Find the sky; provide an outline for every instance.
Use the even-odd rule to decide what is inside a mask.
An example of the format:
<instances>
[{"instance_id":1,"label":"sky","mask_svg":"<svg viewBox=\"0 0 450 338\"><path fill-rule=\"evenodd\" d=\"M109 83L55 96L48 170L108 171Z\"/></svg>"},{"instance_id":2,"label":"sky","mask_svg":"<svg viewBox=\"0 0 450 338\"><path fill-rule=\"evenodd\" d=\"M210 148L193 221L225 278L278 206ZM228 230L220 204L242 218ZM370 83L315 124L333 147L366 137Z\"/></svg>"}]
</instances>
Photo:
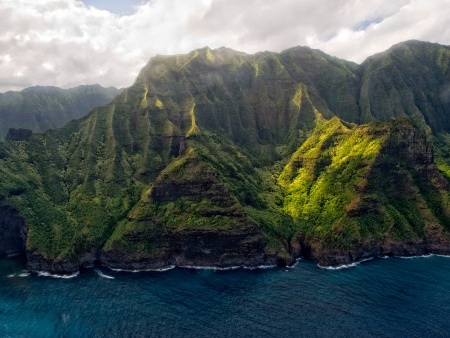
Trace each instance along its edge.
<instances>
[{"instance_id":1,"label":"sky","mask_svg":"<svg viewBox=\"0 0 450 338\"><path fill-rule=\"evenodd\" d=\"M83 84L99 83L103 86L127 87L131 85L142 67L156 54L177 54L208 46L212 48L227 47L248 53L268 50L277 52L299 45L320 49L329 54L359 63L372 54L386 50L393 44L410 39L416 39L450 45L450 0L172 0L0 0L0 92L18 90L35 85L55 86L68 88Z\"/></svg>"}]
</instances>

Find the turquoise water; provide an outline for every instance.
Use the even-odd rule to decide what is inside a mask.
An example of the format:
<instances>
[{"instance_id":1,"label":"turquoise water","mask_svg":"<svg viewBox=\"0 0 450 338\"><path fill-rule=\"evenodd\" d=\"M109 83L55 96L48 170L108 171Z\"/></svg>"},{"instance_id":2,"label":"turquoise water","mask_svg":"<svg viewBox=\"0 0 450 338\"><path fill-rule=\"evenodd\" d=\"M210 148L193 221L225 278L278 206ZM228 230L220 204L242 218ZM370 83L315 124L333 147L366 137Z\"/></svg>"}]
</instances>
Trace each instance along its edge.
<instances>
[{"instance_id":1,"label":"turquoise water","mask_svg":"<svg viewBox=\"0 0 450 338\"><path fill-rule=\"evenodd\" d=\"M23 261L19 258L0 260L0 336L19 337L46 337L50 336L71 337L157 336L172 337L235 337L239 336L256 337L340 336L433 337L450 335L450 258L433 256L428 258L406 259L397 258L377 259L348 269L334 270L321 269L314 263L302 260L293 268L278 268L262 270L243 270L224 271L183 269L178 268L164 272L116 272L104 269L82 271L76 278L63 279L23 274Z\"/></svg>"}]
</instances>

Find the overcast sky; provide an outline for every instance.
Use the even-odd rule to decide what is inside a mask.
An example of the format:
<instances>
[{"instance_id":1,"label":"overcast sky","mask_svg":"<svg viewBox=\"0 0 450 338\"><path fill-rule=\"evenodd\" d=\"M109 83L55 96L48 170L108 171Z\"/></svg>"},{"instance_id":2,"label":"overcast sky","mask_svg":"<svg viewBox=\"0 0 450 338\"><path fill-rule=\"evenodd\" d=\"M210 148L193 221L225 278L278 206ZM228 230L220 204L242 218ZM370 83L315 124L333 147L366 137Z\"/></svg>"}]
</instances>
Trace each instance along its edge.
<instances>
[{"instance_id":1,"label":"overcast sky","mask_svg":"<svg viewBox=\"0 0 450 338\"><path fill-rule=\"evenodd\" d=\"M371 54L385 50L395 43L410 39L417 39L450 45L450 0L173 0L0 0L0 91L17 90L34 85L50 85L66 88L84 84L98 83L104 86L122 87L131 85L140 69L154 54L168 54L183 53L206 46L213 48L224 46L249 53L266 50L278 51L298 45L305 45L322 50L329 54L360 63Z\"/></svg>"}]
</instances>

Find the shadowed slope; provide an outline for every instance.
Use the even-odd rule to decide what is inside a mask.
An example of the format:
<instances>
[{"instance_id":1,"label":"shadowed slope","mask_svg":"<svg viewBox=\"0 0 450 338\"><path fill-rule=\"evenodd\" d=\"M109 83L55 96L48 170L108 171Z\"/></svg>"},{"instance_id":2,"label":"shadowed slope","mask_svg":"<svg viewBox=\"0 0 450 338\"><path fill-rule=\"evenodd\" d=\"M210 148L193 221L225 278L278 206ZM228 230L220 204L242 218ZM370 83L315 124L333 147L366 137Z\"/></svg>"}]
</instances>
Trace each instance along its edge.
<instances>
[{"instance_id":1,"label":"shadowed slope","mask_svg":"<svg viewBox=\"0 0 450 338\"><path fill-rule=\"evenodd\" d=\"M25 128L37 132L60 127L71 120L85 116L94 108L105 104L111 101L121 90L112 87L108 88L104 88L98 85L85 85L69 89L62 89L54 87L41 87L39 86L27 88L19 92L9 92L0 94L0 137L5 137L9 128Z\"/></svg>"}]
</instances>

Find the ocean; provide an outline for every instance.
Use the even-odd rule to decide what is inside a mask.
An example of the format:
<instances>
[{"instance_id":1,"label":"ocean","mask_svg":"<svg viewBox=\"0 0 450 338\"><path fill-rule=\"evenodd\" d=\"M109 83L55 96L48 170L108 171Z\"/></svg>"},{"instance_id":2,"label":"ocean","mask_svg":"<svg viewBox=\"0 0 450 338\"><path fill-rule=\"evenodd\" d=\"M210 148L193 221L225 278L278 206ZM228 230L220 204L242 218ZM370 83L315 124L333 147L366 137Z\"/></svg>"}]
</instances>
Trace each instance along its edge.
<instances>
[{"instance_id":1,"label":"ocean","mask_svg":"<svg viewBox=\"0 0 450 338\"><path fill-rule=\"evenodd\" d=\"M450 336L450 258L435 256L409 259L399 258L376 259L346 268L334 270L319 268L315 262L301 260L292 268L216 270L177 268L162 272L134 272L114 271L104 268L84 270L72 278L55 278L50 276L31 274L25 271L23 257L0 259L0 337L278 337L368 337L372 336L391 337L438 337Z\"/></svg>"}]
</instances>

